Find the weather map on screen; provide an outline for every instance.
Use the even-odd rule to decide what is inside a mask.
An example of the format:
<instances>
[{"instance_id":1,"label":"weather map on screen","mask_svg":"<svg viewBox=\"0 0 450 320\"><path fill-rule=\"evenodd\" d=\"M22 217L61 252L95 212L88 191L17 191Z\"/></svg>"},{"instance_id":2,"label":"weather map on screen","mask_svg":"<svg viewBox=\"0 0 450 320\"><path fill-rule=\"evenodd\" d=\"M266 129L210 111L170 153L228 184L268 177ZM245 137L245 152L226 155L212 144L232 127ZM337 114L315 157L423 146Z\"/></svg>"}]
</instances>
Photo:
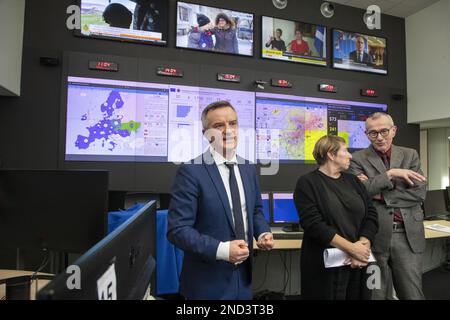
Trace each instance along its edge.
<instances>
[{"instance_id":1,"label":"weather map on screen","mask_svg":"<svg viewBox=\"0 0 450 320\"><path fill-rule=\"evenodd\" d=\"M299 160L315 160L312 156L312 152L315 142L321 137L327 133L327 108L323 105L302 100L295 96L264 94L257 93L256 104L257 113L256 124L257 129L258 157L260 159Z\"/></svg>"},{"instance_id":2,"label":"weather map on screen","mask_svg":"<svg viewBox=\"0 0 450 320\"><path fill-rule=\"evenodd\" d=\"M350 101L336 100L257 92L256 97L256 142L257 158L266 160L275 159L286 162L297 161L314 162L313 152L314 146L318 139L324 135L329 134L342 136L347 142L351 151L367 147L369 142L365 134L364 120L371 114L378 111L387 112L387 105Z\"/></svg>"}]
</instances>

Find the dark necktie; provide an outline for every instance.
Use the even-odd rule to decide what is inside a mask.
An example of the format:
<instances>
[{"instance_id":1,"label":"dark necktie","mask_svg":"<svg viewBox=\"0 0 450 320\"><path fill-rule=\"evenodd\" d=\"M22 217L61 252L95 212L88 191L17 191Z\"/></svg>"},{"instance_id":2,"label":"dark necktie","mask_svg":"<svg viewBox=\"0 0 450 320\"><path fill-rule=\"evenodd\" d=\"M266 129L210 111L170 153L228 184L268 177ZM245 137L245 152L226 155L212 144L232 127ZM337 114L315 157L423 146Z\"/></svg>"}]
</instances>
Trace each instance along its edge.
<instances>
[{"instance_id":1,"label":"dark necktie","mask_svg":"<svg viewBox=\"0 0 450 320\"><path fill-rule=\"evenodd\" d=\"M225 163L230 172L230 176L229 180L231 197L232 199L233 213L235 229L236 239L240 239L245 240L245 232L242 212L241 208L241 204L239 191L237 181L234 170L234 164L230 163Z\"/></svg>"},{"instance_id":2,"label":"dark necktie","mask_svg":"<svg viewBox=\"0 0 450 320\"><path fill-rule=\"evenodd\" d=\"M382 160L385 166L386 170L389 170L390 168L390 163L386 154L382 154Z\"/></svg>"}]
</instances>

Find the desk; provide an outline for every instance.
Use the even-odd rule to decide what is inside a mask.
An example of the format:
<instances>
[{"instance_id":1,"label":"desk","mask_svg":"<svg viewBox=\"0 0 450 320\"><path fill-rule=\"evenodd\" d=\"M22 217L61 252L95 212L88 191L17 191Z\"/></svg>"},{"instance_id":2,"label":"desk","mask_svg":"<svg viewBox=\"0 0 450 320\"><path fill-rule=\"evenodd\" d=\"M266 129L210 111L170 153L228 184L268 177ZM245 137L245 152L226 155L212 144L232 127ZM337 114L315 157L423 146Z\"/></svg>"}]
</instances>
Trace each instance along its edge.
<instances>
[{"instance_id":1,"label":"desk","mask_svg":"<svg viewBox=\"0 0 450 320\"><path fill-rule=\"evenodd\" d=\"M430 239L439 238L450 237L450 233L443 232L439 231L432 230L425 228L425 239ZM436 220L432 221L424 221L424 227L428 225L437 224L443 225L449 227L450 227L450 221L444 220Z\"/></svg>"},{"instance_id":2,"label":"desk","mask_svg":"<svg viewBox=\"0 0 450 320\"><path fill-rule=\"evenodd\" d=\"M15 277L22 276L32 275L35 273L32 271L10 270L0 270L0 281L3 280ZM52 280L41 280L37 279L38 289L39 290L45 286L45 285L51 281ZM35 300L36 292L36 284L34 281L31 286L31 300ZM6 288L6 284L0 284L0 299L1 299L5 296ZM44 273L37 273L37 275L41 275L52 276L52 274Z\"/></svg>"},{"instance_id":3,"label":"desk","mask_svg":"<svg viewBox=\"0 0 450 320\"><path fill-rule=\"evenodd\" d=\"M294 239L274 239L275 244L274 249L283 249L281 250L287 249L291 250L292 249L301 249L302 244L302 240ZM428 229L425 228L425 239L430 239L450 237L450 233L441 232ZM442 220L436 220L432 221L424 221L424 227L428 225L435 224L439 224L444 225L450 227L450 221ZM254 243L253 248L258 249L256 245L256 240ZM272 232L278 232L278 230L273 228Z\"/></svg>"}]
</instances>

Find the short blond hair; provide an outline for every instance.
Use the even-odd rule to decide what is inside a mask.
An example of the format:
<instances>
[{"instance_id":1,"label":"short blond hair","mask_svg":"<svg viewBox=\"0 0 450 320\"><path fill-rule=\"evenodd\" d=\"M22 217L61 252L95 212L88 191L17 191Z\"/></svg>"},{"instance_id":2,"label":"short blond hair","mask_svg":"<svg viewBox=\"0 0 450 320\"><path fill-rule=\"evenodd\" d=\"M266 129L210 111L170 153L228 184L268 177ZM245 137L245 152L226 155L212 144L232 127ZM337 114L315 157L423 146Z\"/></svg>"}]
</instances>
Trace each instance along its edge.
<instances>
[{"instance_id":1,"label":"short blond hair","mask_svg":"<svg viewBox=\"0 0 450 320\"><path fill-rule=\"evenodd\" d=\"M319 165L322 165L326 163L328 159L328 153L333 153L331 154L336 155L340 148L342 144L346 145L345 139L341 137L333 135L325 135L320 138L316 143L314 147L313 154L314 158Z\"/></svg>"}]
</instances>

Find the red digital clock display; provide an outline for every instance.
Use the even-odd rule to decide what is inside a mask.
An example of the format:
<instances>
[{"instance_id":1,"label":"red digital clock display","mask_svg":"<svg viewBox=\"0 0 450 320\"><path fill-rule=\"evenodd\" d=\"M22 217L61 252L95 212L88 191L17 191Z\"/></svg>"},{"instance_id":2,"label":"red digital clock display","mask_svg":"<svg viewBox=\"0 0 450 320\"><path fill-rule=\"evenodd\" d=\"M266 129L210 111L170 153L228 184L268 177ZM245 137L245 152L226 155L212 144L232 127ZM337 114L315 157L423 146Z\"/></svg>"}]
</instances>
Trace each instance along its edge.
<instances>
[{"instance_id":1,"label":"red digital clock display","mask_svg":"<svg viewBox=\"0 0 450 320\"><path fill-rule=\"evenodd\" d=\"M275 87L290 88L292 87L292 83L290 81L283 79L271 79L271 85Z\"/></svg>"},{"instance_id":2,"label":"red digital clock display","mask_svg":"<svg viewBox=\"0 0 450 320\"><path fill-rule=\"evenodd\" d=\"M112 71L117 72L119 69L118 64L114 62L106 61L89 61L89 69L93 70L108 71Z\"/></svg>"},{"instance_id":3,"label":"red digital clock display","mask_svg":"<svg viewBox=\"0 0 450 320\"><path fill-rule=\"evenodd\" d=\"M336 93L337 93L338 89L337 86L330 84L319 84L319 91L325 92Z\"/></svg>"},{"instance_id":4,"label":"red digital clock display","mask_svg":"<svg viewBox=\"0 0 450 320\"><path fill-rule=\"evenodd\" d=\"M372 97L376 97L378 96L376 90L372 89L361 89L361 95L364 96Z\"/></svg>"},{"instance_id":5,"label":"red digital clock display","mask_svg":"<svg viewBox=\"0 0 450 320\"><path fill-rule=\"evenodd\" d=\"M217 75L217 79L218 81L233 82L239 83L241 80L241 78L239 74L222 73L218 73Z\"/></svg>"},{"instance_id":6,"label":"red digital clock display","mask_svg":"<svg viewBox=\"0 0 450 320\"><path fill-rule=\"evenodd\" d=\"M158 67L156 73L161 76L181 77L184 75L182 70L177 68L169 67Z\"/></svg>"}]
</instances>

